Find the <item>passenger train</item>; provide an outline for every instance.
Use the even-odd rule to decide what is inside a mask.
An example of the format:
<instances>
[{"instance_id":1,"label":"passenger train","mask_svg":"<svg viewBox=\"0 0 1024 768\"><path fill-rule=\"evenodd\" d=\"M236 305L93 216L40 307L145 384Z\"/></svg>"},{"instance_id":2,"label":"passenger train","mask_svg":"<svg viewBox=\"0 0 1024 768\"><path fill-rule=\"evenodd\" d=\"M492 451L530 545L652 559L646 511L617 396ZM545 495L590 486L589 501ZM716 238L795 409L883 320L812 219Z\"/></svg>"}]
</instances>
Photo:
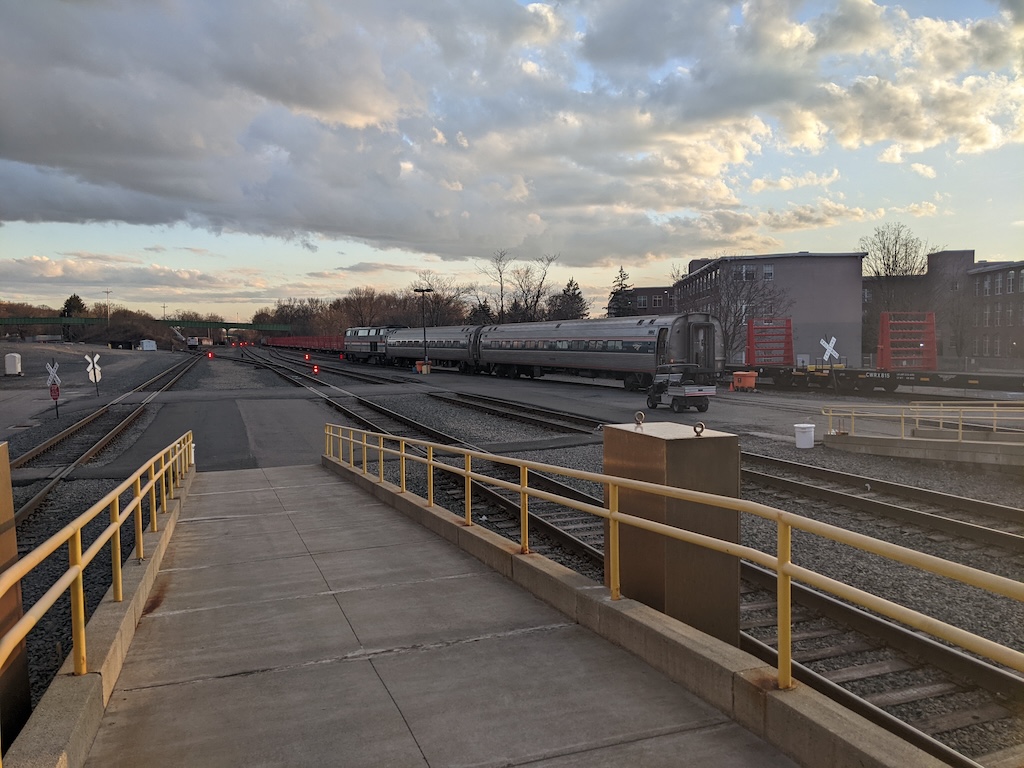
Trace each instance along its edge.
<instances>
[{"instance_id":1,"label":"passenger train","mask_svg":"<svg viewBox=\"0 0 1024 768\"><path fill-rule=\"evenodd\" d=\"M478 326L473 325L408 328L389 326L347 328L340 346L334 337L324 346L307 337L267 340L272 345L341 352L347 360L412 367L425 356L432 366L453 367L466 374L481 373L513 378L523 376L534 378L552 373L621 380L628 390L646 389L652 382L658 365L686 363L694 367L692 378L696 383L713 383L724 369L724 355L718 320L706 313L539 322Z\"/></svg>"}]
</instances>

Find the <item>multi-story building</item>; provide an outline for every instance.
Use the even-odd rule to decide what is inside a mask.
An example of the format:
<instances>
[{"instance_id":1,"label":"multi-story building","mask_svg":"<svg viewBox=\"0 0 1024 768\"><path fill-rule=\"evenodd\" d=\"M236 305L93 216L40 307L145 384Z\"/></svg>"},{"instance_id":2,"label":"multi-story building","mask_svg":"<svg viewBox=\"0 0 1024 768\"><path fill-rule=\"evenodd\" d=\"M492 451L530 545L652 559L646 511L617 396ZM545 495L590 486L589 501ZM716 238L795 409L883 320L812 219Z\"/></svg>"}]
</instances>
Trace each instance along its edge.
<instances>
[{"instance_id":1,"label":"multi-story building","mask_svg":"<svg viewBox=\"0 0 1024 768\"><path fill-rule=\"evenodd\" d=\"M722 324L729 363L745 363L746 320L751 317L784 316L792 320L794 354L798 365L821 363L828 349L838 354L838 360L830 356L829 362L859 367L861 363L862 301L862 262L865 252L835 253L798 252L777 254L728 257L691 261L687 275L674 285L678 312L701 311L716 314Z\"/></svg>"},{"instance_id":2,"label":"multi-story building","mask_svg":"<svg viewBox=\"0 0 1024 768\"><path fill-rule=\"evenodd\" d=\"M660 286L658 287L636 287L631 290L633 305L637 315L653 315L676 314L676 296L673 286Z\"/></svg>"}]
</instances>

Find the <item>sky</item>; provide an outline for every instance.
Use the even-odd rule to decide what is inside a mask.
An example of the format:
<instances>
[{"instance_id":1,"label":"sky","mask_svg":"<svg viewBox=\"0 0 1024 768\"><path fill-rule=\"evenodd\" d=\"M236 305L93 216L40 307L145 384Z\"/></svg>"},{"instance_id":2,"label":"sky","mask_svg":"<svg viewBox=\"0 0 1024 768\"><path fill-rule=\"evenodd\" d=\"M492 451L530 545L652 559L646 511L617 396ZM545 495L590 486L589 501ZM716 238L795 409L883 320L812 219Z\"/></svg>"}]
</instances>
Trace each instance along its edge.
<instances>
[{"instance_id":1,"label":"sky","mask_svg":"<svg viewBox=\"0 0 1024 768\"><path fill-rule=\"evenodd\" d=\"M880 225L898 221L934 248L975 249L978 261L1024 260L1024 0L912 0L894 5L861 0L561 0L553 3L475 0L38 0L0 3L0 301L60 307L69 295L168 317L186 309L243 321L280 300L342 297L353 288L408 290L423 272L488 288L482 269L499 249L523 262L558 255L547 276L555 291L574 278L599 317L621 265L633 285L662 286L692 259L719 255L852 251Z\"/></svg>"}]
</instances>

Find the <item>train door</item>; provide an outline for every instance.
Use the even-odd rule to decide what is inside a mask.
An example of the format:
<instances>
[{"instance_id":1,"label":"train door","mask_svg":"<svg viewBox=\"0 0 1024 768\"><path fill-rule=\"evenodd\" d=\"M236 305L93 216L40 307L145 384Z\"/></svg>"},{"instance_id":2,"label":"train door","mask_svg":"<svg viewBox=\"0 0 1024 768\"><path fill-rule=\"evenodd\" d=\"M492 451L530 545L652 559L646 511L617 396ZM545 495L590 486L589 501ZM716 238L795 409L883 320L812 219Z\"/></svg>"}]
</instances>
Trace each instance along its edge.
<instances>
[{"instance_id":1,"label":"train door","mask_svg":"<svg viewBox=\"0 0 1024 768\"><path fill-rule=\"evenodd\" d=\"M668 344L669 328L659 328L656 345L656 365L661 366L669 363Z\"/></svg>"},{"instance_id":2,"label":"train door","mask_svg":"<svg viewBox=\"0 0 1024 768\"><path fill-rule=\"evenodd\" d=\"M697 364L701 370L714 370L715 330L712 323L691 323L689 329L689 358L688 362Z\"/></svg>"}]
</instances>

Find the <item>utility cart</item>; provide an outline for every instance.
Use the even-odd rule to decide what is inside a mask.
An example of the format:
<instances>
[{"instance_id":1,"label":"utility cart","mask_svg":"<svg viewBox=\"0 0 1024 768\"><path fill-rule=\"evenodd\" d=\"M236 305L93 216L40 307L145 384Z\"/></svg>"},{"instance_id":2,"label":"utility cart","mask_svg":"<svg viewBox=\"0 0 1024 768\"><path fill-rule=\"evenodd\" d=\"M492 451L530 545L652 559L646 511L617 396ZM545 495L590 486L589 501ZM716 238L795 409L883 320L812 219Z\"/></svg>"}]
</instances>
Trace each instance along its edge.
<instances>
[{"instance_id":1,"label":"utility cart","mask_svg":"<svg viewBox=\"0 0 1024 768\"><path fill-rule=\"evenodd\" d=\"M700 412L706 412L710 404L709 398L717 393L716 385L698 385L694 381L699 366L692 364L670 364L657 367L653 382L647 391L647 407L654 409L661 405L670 406L675 413L681 413L691 406Z\"/></svg>"}]
</instances>

